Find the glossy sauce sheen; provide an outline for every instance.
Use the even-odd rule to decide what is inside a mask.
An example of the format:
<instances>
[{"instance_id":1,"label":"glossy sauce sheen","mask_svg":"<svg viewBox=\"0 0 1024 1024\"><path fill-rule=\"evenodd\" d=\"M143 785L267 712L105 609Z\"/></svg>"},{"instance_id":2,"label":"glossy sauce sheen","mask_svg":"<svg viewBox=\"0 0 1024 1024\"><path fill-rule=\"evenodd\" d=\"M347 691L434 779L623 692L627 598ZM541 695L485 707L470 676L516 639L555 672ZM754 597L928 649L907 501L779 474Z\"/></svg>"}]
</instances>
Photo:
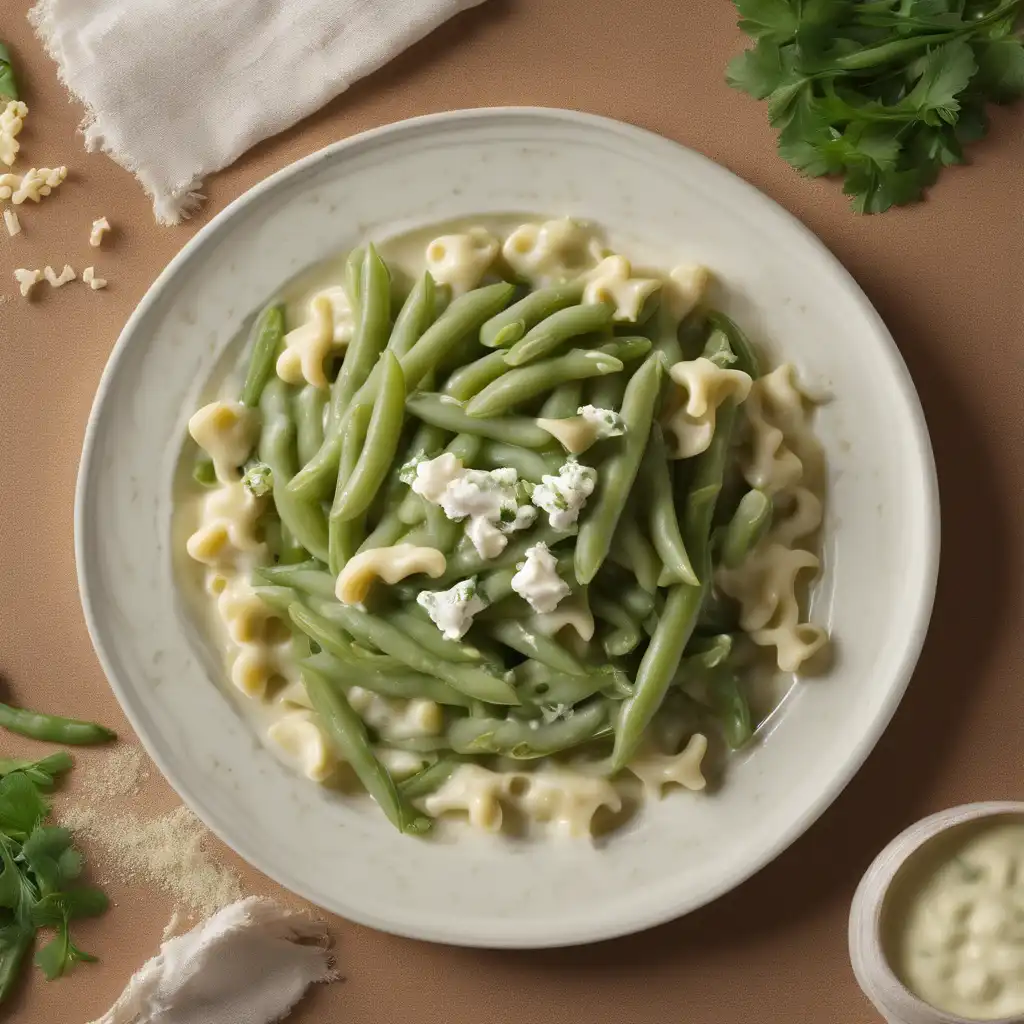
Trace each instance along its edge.
<instances>
[{"instance_id":1,"label":"glossy sauce sheen","mask_svg":"<svg viewBox=\"0 0 1024 1024\"><path fill-rule=\"evenodd\" d=\"M883 931L887 956L896 975L914 994L934 1007L972 1019L991 1020L1024 1014L1024 819L1006 818L982 825L966 826L930 842L907 862L895 879L883 915Z\"/></svg>"}]
</instances>

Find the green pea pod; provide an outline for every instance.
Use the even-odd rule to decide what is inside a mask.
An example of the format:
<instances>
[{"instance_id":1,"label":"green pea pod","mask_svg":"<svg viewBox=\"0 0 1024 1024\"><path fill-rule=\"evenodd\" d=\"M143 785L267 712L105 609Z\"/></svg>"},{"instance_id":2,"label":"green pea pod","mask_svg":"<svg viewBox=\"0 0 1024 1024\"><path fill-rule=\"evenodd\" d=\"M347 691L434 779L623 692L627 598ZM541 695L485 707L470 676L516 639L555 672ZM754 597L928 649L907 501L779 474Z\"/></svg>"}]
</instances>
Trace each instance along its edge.
<instances>
[{"instance_id":1,"label":"green pea pod","mask_svg":"<svg viewBox=\"0 0 1024 1024\"><path fill-rule=\"evenodd\" d=\"M35 740L66 745L94 745L117 740L117 733L99 724L30 711L0 703L0 728Z\"/></svg>"}]
</instances>

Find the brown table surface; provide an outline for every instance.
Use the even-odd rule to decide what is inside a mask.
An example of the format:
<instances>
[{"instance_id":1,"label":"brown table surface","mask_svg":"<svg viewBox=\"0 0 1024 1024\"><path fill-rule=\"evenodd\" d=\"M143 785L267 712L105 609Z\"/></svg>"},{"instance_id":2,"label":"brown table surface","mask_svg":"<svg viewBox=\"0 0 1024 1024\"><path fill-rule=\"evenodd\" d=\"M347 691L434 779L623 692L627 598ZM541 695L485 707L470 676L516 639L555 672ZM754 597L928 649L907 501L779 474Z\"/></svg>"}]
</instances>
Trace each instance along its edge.
<instances>
[{"instance_id":1,"label":"brown table surface","mask_svg":"<svg viewBox=\"0 0 1024 1024\"><path fill-rule=\"evenodd\" d=\"M846 925L851 892L873 855L899 830L927 812L969 800L1022 797L1020 722L1024 721L1022 552L1024 497L1024 108L994 110L990 138L972 149L972 166L947 172L927 203L874 218L854 216L834 181L804 181L776 156L764 106L725 87L724 63L742 45L731 5L721 0L588 0L494 0L460 17L292 130L255 149L208 183L204 213L181 228L158 227L136 180L103 156L84 153L76 128L82 110L68 102L51 63L23 20L30 0L8 0L0 28L18 62L31 115L22 140L32 164L66 163L72 172L57 196L23 213L24 234L11 240L0 231L0 438L0 669L21 702L109 722L135 743L94 656L80 611L73 554L73 495L82 435L100 373L123 324L156 275L204 221L269 173L341 137L413 115L457 107L514 104L577 108L633 122L699 150L749 180L808 224L845 263L887 321L921 394L937 457L943 512L943 550L937 602L927 644L909 693L875 753L831 810L790 850L740 889L682 920L621 941L567 950L524 952L477 951L417 943L331 919L345 982L317 990L293 1017L295 1021L550 1022L865 1022L877 1019L855 984L847 958ZM87 1021L105 1011L135 968L156 949L171 903L155 890L114 886L111 912L79 929L82 945L102 959L50 985L35 977L10 1007L12 1019L26 1022ZM31 304L18 297L9 270L68 262L78 269L94 261L111 285L97 294L79 284L56 292L42 284ZM211 838L210 850L238 869L252 892L281 895L281 890ZM171 807L176 798L155 771L138 800L145 808ZM117 233L99 254L86 244L90 222L108 215ZM4 737L1 751L39 749ZM182 103L201 102L182 81Z\"/></svg>"}]
</instances>

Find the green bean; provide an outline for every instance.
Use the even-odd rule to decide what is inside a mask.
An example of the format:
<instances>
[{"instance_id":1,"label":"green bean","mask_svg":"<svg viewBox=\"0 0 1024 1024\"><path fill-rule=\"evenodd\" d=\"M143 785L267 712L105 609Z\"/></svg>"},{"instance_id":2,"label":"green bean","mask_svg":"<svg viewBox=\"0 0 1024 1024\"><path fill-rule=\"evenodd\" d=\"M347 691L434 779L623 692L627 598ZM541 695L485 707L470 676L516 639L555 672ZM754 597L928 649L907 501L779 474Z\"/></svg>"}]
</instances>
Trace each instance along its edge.
<instances>
[{"instance_id":1,"label":"green bean","mask_svg":"<svg viewBox=\"0 0 1024 1024\"><path fill-rule=\"evenodd\" d=\"M602 644L607 654L613 657L621 657L629 653L639 645L641 638L640 624L630 615L627 609L604 597L592 592L590 596L591 608L595 616L616 628L602 639Z\"/></svg>"},{"instance_id":2,"label":"green bean","mask_svg":"<svg viewBox=\"0 0 1024 1024\"><path fill-rule=\"evenodd\" d=\"M516 445L510 445L492 441L484 444L482 455L484 464L493 467L513 467L520 478L539 484L545 475L556 474L563 459L556 455L557 463L552 465L553 460L547 459L533 450Z\"/></svg>"},{"instance_id":3,"label":"green bean","mask_svg":"<svg viewBox=\"0 0 1024 1024\"><path fill-rule=\"evenodd\" d=\"M348 253L344 267L344 288L355 319L359 319L362 290L362 272L366 252L364 248L358 247Z\"/></svg>"},{"instance_id":4,"label":"green bean","mask_svg":"<svg viewBox=\"0 0 1024 1024\"><path fill-rule=\"evenodd\" d=\"M272 585L254 585L253 589L257 596L272 609L284 616L288 616L291 605L297 601L297 596L292 587Z\"/></svg>"},{"instance_id":5,"label":"green bean","mask_svg":"<svg viewBox=\"0 0 1024 1024\"><path fill-rule=\"evenodd\" d=\"M270 566L257 568L254 572L254 576L274 586L288 586L304 594L328 600L335 600L335 578L326 571L322 563L314 560L299 564Z\"/></svg>"},{"instance_id":6,"label":"green bean","mask_svg":"<svg viewBox=\"0 0 1024 1024\"><path fill-rule=\"evenodd\" d=\"M0 1005L4 1002L13 991L20 977L21 966L25 956L34 943L36 930L33 926L22 927L15 923L7 923L0 931ZM4 44L0 44L1 50ZM0 79L0 85L4 81Z\"/></svg>"},{"instance_id":7,"label":"green bean","mask_svg":"<svg viewBox=\"0 0 1024 1024\"><path fill-rule=\"evenodd\" d=\"M469 433L493 440L533 449L543 448L551 444L551 435L536 424L532 418L508 416L493 419L470 416L462 404L448 396L426 393L416 393L406 400L406 410L418 419L456 433Z\"/></svg>"},{"instance_id":8,"label":"green bean","mask_svg":"<svg viewBox=\"0 0 1024 1024\"><path fill-rule=\"evenodd\" d=\"M504 354L505 361L511 366L520 366L550 354L574 338L600 331L611 326L613 307L604 303L589 305L578 305L558 310L539 322L532 328Z\"/></svg>"},{"instance_id":9,"label":"green bean","mask_svg":"<svg viewBox=\"0 0 1024 1024\"><path fill-rule=\"evenodd\" d=\"M476 647L462 641L446 638L430 620L413 610L399 608L381 614L387 621L404 632L429 653L452 662L477 664L483 660L483 655Z\"/></svg>"},{"instance_id":10,"label":"green bean","mask_svg":"<svg viewBox=\"0 0 1024 1024\"><path fill-rule=\"evenodd\" d=\"M360 660L353 650L353 644L333 622L314 612L299 601L293 599L286 610L292 624L305 635L333 657L349 661ZM402 664L385 656L386 661L380 662L373 658L374 666L384 668L400 668Z\"/></svg>"},{"instance_id":11,"label":"green bean","mask_svg":"<svg viewBox=\"0 0 1024 1024\"><path fill-rule=\"evenodd\" d=\"M621 410L626 429L625 435L618 439L617 451L607 458L600 471L598 489L585 510L576 545L575 559L576 577L583 584L591 582L606 558L617 526L634 483L650 432L660 387L662 361L660 355L656 354L649 357L631 379L626 389Z\"/></svg>"},{"instance_id":12,"label":"green bean","mask_svg":"<svg viewBox=\"0 0 1024 1024\"><path fill-rule=\"evenodd\" d=\"M470 417L494 417L569 380L583 379L617 372L623 368L623 362L613 355L597 350L572 349L565 355L531 365L513 369L485 388L466 404L466 411Z\"/></svg>"},{"instance_id":13,"label":"green bean","mask_svg":"<svg viewBox=\"0 0 1024 1024\"><path fill-rule=\"evenodd\" d=\"M403 523L399 517L397 507L388 510L373 530L358 547L357 554L369 550L393 546L406 531L408 524Z\"/></svg>"},{"instance_id":14,"label":"green bean","mask_svg":"<svg viewBox=\"0 0 1024 1024\"><path fill-rule=\"evenodd\" d=\"M518 700L512 687L507 681L476 667L448 662L431 654L397 628L380 618L355 607L315 600L310 601L314 611L339 624L354 637L370 644L401 661L410 668L441 679L468 696L494 704L517 704Z\"/></svg>"},{"instance_id":15,"label":"green bean","mask_svg":"<svg viewBox=\"0 0 1024 1024\"><path fill-rule=\"evenodd\" d=\"M618 720L611 765L613 770L624 768L635 751L647 726L663 700L666 691L677 672L686 646L696 626L711 574L710 529L716 503L721 486L737 409L732 401L719 406L715 431L708 449L696 458L684 515L683 533L688 550L693 553L697 575L703 582L698 586L681 583L672 588L637 673L634 697L627 701Z\"/></svg>"},{"instance_id":16,"label":"green bean","mask_svg":"<svg viewBox=\"0 0 1024 1024\"><path fill-rule=\"evenodd\" d=\"M328 522L329 554L329 569L335 577L358 549L365 536L365 513L347 520L331 516ZM357 405L349 411L338 470L339 486L355 472L362 453L368 449L367 432L373 410L367 405Z\"/></svg>"},{"instance_id":17,"label":"green bean","mask_svg":"<svg viewBox=\"0 0 1024 1024\"><path fill-rule=\"evenodd\" d=\"M0 703L0 728L35 740L66 745L93 745L108 742L117 739L117 733L99 724L30 711Z\"/></svg>"},{"instance_id":18,"label":"green bean","mask_svg":"<svg viewBox=\"0 0 1024 1024\"><path fill-rule=\"evenodd\" d=\"M252 333L252 350L246 376L241 393L241 402L251 408L257 408L264 388L274 372L276 359L282 345L285 331L284 310L282 305L274 304L267 307L258 317Z\"/></svg>"},{"instance_id":19,"label":"green bean","mask_svg":"<svg viewBox=\"0 0 1024 1024\"><path fill-rule=\"evenodd\" d=\"M474 397L477 393L507 372L509 367L505 360L505 353L501 351L488 353L461 367L451 374L440 392L464 402Z\"/></svg>"},{"instance_id":20,"label":"green bean","mask_svg":"<svg viewBox=\"0 0 1024 1024\"><path fill-rule=\"evenodd\" d=\"M575 527L567 531L556 531L545 522L510 540L502 552L493 559L486 559L480 556L471 544L461 547L448 559L445 573L437 580L438 584L448 585L466 577L486 572L506 569L514 566L525 559L527 549L538 543L545 543L549 548L576 535Z\"/></svg>"},{"instance_id":21,"label":"green bean","mask_svg":"<svg viewBox=\"0 0 1024 1024\"><path fill-rule=\"evenodd\" d=\"M683 351L678 337L679 325L663 306L659 313L653 350L664 356L668 367L683 360Z\"/></svg>"},{"instance_id":22,"label":"green bean","mask_svg":"<svg viewBox=\"0 0 1024 1024\"><path fill-rule=\"evenodd\" d=\"M617 410L621 407L628 380L627 373L622 372L591 380L588 385L588 403L598 408Z\"/></svg>"},{"instance_id":23,"label":"green bean","mask_svg":"<svg viewBox=\"0 0 1024 1024\"><path fill-rule=\"evenodd\" d=\"M456 769L464 762L455 756L449 756L440 759L432 764L427 766L398 784L399 791L408 799L418 799L429 795L441 787L451 776Z\"/></svg>"},{"instance_id":24,"label":"green bean","mask_svg":"<svg viewBox=\"0 0 1024 1024\"><path fill-rule=\"evenodd\" d=\"M431 826L431 819L420 814L400 793L390 775L374 755L364 723L352 708L344 694L330 684L323 676L306 666L300 674L310 700L330 739L344 760L349 763L369 793L400 832L414 835L428 832Z\"/></svg>"},{"instance_id":25,"label":"green bean","mask_svg":"<svg viewBox=\"0 0 1024 1024\"><path fill-rule=\"evenodd\" d=\"M417 387L426 373L440 364L443 360L463 339L477 331L485 321L505 307L515 290L513 284L499 283L481 287L456 298L441 316L428 328L402 361L402 365L410 391Z\"/></svg>"},{"instance_id":26,"label":"green bean","mask_svg":"<svg viewBox=\"0 0 1024 1024\"><path fill-rule=\"evenodd\" d=\"M324 389L311 385L307 385L300 390L293 403L293 414L296 422L298 462L303 465L313 458L323 443L324 435L324 416L328 395Z\"/></svg>"},{"instance_id":27,"label":"green bean","mask_svg":"<svg viewBox=\"0 0 1024 1024\"><path fill-rule=\"evenodd\" d=\"M690 312L679 325L677 331L677 337L681 351L681 359L686 360L693 360L700 356L704 349L709 331L709 325L706 313L699 308Z\"/></svg>"},{"instance_id":28,"label":"green bean","mask_svg":"<svg viewBox=\"0 0 1024 1024\"><path fill-rule=\"evenodd\" d=\"M717 311L713 311L707 314L707 319L710 325L724 334L731 350L736 357L736 368L745 372L753 379L757 379L761 374L760 360L756 350L744 333L730 318L723 313Z\"/></svg>"},{"instance_id":29,"label":"green bean","mask_svg":"<svg viewBox=\"0 0 1024 1024\"><path fill-rule=\"evenodd\" d=\"M632 572L641 588L649 594L654 594L657 588L659 575L662 567L654 547L641 530L631 511L627 510L617 526L612 547L608 555L608 559L616 562Z\"/></svg>"},{"instance_id":30,"label":"green bean","mask_svg":"<svg viewBox=\"0 0 1024 1024\"><path fill-rule=\"evenodd\" d=\"M514 668L517 692L523 701L547 705L575 705L599 692L613 699L621 699L632 694L632 683L623 671L613 666L590 670L584 675L556 671L546 664L533 660L529 660Z\"/></svg>"},{"instance_id":31,"label":"green bean","mask_svg":"<svg viewBox=\"0 0 1024 1024\"><path fill-rule=\"evenodd\" d=\"M365 441L355 467L343 484L340 473L338 490L330 514L332 520L344 521L353 519L365 512L388 473L398 448L404 418L405 384L400 363L392 353L386 352L381 356L382 368L380 388L367 429Z\"/></svg>"},{"instance_id":32,"label":"green bean","mask_svg":"<svg viewBox=\"0 0 1024 1024\"><path fill-rule=\"evenodd\" d=\"M339 685L347 692L355 685L384 697L399 699L427 699L446 706L469 707L474 703L472 699L435 677L412 671L399 664L397 668L379 667L374 663L352 657L344 658L326 650L303 660L303 664L315 669L326 678Z\"/></svg>"},{"instance_id":33,"label":"green bean","mask_svg":"<svg viewBox=\"0 0 1024 1024\"><path fill-rule=\"evenodd\" d=\"M721 546L721 561L728 568L736 568L743 562L771 526L772 516L772 500L763 492L755 488L745 493L725 530Z\"/></svg>"},{"instance_id":34,"label":"green bean","mask_svg":"<svg viewBox=\"0 0 1024 1024\"><path fill-rule=\"evenodd\" d=\"M718 673L709 688L709 694L713 712L720 725L727 744L734 751L746 745L753 736L753 728L749 703L742 689L739 677L735 672Z\"/></svg>"},{"instance_id":35,"label":"green bean","mask_svg":"<svg viewBox=\"0 0 1024 1024\"><path fill-rule=\"evenodd\" d=\"M314 556L325 562L328 557L328 540L326 520L319 506L295 496L287 487L296 469L295 424L291 417L288 386L275 376L264 387L260 402L263 426L259 444L259 458L271 468L274 481L273 500L282 524L301 545Z\"/></svg>"},{"instance_id":36,"label":"green bean","mask_svg":"<svg viewBox=\"0 0 1024 1024\"><path fill-rule=\"evenodd\" d=\"M703 675L725 663L733 652L734 642L731 634L726 633L704 637L693 636L685 650L675 682L684 685L694 677Z\"/></svg>"},{"instance_id":37,"label":"green bean","mask_svg":"<svg viewBox=\"0 0 1024 1024\"><path fill-rule=\"evenodd\" d=\"M541 408L540 417L552 419L562 419L574 416L582 404L583 382L576 380L563 383L554 389ZM598 383L609 378L597 378Z\"/></svg>"},{"instance_id":38,"label":"green bean","mask_svg":"<svg viewBox=\"0 0 1024 1024\"><path fill-rule=\"evenodd\" d=\"M425 531L430 540L429 546L433 547L445 554L449 553L455 546L464 529L463 521L449 519L441 507L421 498L423 502L425 511L425 526L418 528Z\"/></svg>"},{"instance_id":39,"label":"green bean","mask_svg":"<svg viewBox=\"0 0 1024 1024\"><path fill-rule=\"evenodd\" d=\"M522 622L514 619L486 623L487 629L490 636L521 654L547 665L559 671L577 675L585 675L588 670L581 662L556 640L530 628Z\"/></svg>"},{"instance_id":40,"label":"green bean","mask_svg":"<svg viewBox=\"0 0 1024 1024\"><path fill-rule=\"evenodd\" d=\"M602 595L611 600L622 605L635 620L640 621L651 613L655 607L655 595L639 586L629 571L623 571L610 564L611 558L605 568L595 581Z\"/></svg>"},{"instance_id":41,"label":"green bean","mask_svg":"<svg viewBox=\"0 0 1024 1024\"><path fill-rule=\"evenodd\" d=\"M459 753L497 755L520 759L531 759L547 756L592 740L610 732L609 718L606 704L602 701L596 701L562 719L546 724L541 724L509 718L504 719L468 717L457 720L449 728L448 737L454 750Z\"/></svg>"},{"instance_id":42,"label":"green bean","mask_svg":"<svg viewBox=\"0 0 1024 1024\"><path fill-rule=\"evenodd\" d=\"M211 488L218 485L218 481L214 465L212 459L201 450L194 463L192 473L192 478L196 483L205 488Z\"/></svg>"},{"instance_id":43,"label":"green bean","mask_svg":"<svg viewBox=\"0 0 1024 1024\"><path fill-rule=\"evenodd\" d=\"M670 582L684 582L694 585L699 583L692 566L681 534L675 507L667 452L659 425L654 422L641 468L646 503L649 511L649 528L651 539L659 558L670 575ZM660 578L658 584L663 585Z\"/></svg>"},{"instance_id":44,"label":"green bean","mask_svg":"<svg viewBox=\"0 0 1024 1024\"><path fill-rule=\"evenodd\" d=\"M341 368L331 390L330 422L342 430L346 413L354 396L367 379L389 339L390 331L390 276L387 268L371 244L365 254L361 268L359 314L353 337L347 349Z\"/></svg>"},{"instance_id":45,"label":"green bean","mask_svg":"<svg viewBox=\"0 0 1024 1024\"><path fill-rule=\"evenodd\" d=\"M489 348L502 348L518 341L532 327L559 310L578 303L583 291L582 283L575 282L534 291L491 318L481 326L479 336L481 344Z\"/></svg>"}]
</instances>

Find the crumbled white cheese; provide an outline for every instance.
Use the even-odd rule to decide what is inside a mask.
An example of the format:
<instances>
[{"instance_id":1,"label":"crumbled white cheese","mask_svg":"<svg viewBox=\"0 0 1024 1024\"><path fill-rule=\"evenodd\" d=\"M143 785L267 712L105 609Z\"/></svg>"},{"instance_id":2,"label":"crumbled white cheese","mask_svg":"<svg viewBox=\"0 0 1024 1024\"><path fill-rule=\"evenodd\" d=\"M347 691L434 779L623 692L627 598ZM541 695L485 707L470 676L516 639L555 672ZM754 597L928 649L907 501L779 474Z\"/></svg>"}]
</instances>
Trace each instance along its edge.
<instances>
[{"instance_id":1,"label":"crumbled white cheese","mask_svg":"<svg viewBox=\"0 0 1024 1024\"><path fill-rule=\"evenodd\" d=\"M89 238L89 244L93 247L100 247L104 234L111 230L111 226L107 218L104 216L92 222L91 230Z\"/></svg>"},{"instance_id":2,"label":"crumbled white cheese","mask_svg":"<svg viewBox=\"0 0 1024 1024\"><path fill-rule=\"evenodd\" d=\"M19 205L27 200L39 203L42 197L47 196L64 181L67 175L67 168L63 166L56 168L33 168L28 171L19 179L13 175L3 175L5 179L13 178L18 181L17 185L9 194L12 204ZM0 198L7 198L3 195L4 183L0 180Z\"/></svg>"},{"instance_id":3,"label":"crumbled white cheese","mask_svg":"<svg viewBox=\"0 0 1024 1024\"><path fill-rule=\"evenodd\" d=\"M623 435L626 430L625 423L621 415L613 410L589 405L578 408L577 413L583 420L594 427L596 440L599 440Z\"/></svg>"},{"instance_id":4,"label":"crumbled white cheese","mask_svg":"<svg viewBox=\"0 0 1024 1024\"><path fill-rule=\"evenodd\" d=\"M38 283L43 280L43 273L40 269L30 270L22 268L14 269L13 275L19 286L20 293L22 297L28 297L33 287Z\"/></svg>"},{"instance_id":5,"label":"crumbled white cheese","mask_svg":"<svg viewBox=\"0 0 1024 1024\"><path fill-rule=\"evenodd\" d=\"M69 264L65 264L59 276L51 266L47 265L43 271L45 279L53 288L58 288L69 282L76 280L76 274Z\"/></svg>"},{"instance_id":6,"label":"crumbled white cheese","mask_svg":"<svg viewBox=\"0 0 1024 1024\"><path fill-rule=\"evenodd\" d=\"M488 471L463 468L462 461L448 452L434 459L415 461L403 467L401 478L410 484L414 492L442 508L446 516L453 521L467 520L466 534L481 557L490 559L498 556L507 544L506 534L529 527L536 519L536 511L529 504L520 502L518 479L515 469L505 468Z\"/></svg>"},{"instance_id":7,"label":"crumbled white cheese","mask_svg":"<svg viewBox=\"0 0 1024 1024\"><path fill-rule=\"evenodd\" d=\"M556 530L567 531L576 523L581 511L596 485L597 473L593 468L582 464L571 458L560 467L558 475L543 475L541 483L534 488L531 500L536 507L548 513L550 525Z\"/></svg>"},{"instance_id":8,"label":"crumbled white cheese","mask_svg":"<svg viewBox=\"0 0 1024 1024\"><path fill-rule=\"evenodd\" d=\"M459 582L448 590L435 592L424 591L417 594L417 602L427 613L434 623L447 639L460 640L472 625L473 617L487 606L486 602L477 595L477 581L474 577Z\"/></svg>"},{"instance_id":9,"label":"crumbled white cheese","mask_svg":"<svg viewBox=\"0 0 1024 1024\"><path fill-rule=\"evenodd\" d=\"M20 148L20 144L16 138L22 128L24 120L28 113L28 107L24 102L17 100L10 100L0 115L0 162L9 167L13 165Z\"/></svg>"},{"instance_id":10,"label":"crumbled white cheese","mask_svg":"<svg viewBox=\"0 0 1024 1024\"><path fill-rule=\"evenodd\" d=\"M511 583L513 590L529 603L535 612L546 613L554 611L560 601L570 593L570 588L557 574L557 561L544 542L539 542L527 550L525 562L519 564L517 573L513 577Z\"/></svg>"},{"instance_id":11,"label":"crumbled white cheese","mask_svg":"<svg viewBox=\"0 0 1024 1024\"><path fill-rule=\"evenodd\" d=\"M83 270L82 278L83 282L89 285L92 290L98 290L106 287L107 283L106 279L96 276L94 267L90 266Z\"/></svg>"},{"instance_id":12,"label":"crumbled white cheese","mask_svg":"<svg viewBox=\"0 0 1024 1024\"><path fill-rule=\"evenodd\" d=\"M4 222L9 236L14 236L20 233L21 227L19 219L16 212L10 209L4 210Z\"/></svg>"}]
</instances>

